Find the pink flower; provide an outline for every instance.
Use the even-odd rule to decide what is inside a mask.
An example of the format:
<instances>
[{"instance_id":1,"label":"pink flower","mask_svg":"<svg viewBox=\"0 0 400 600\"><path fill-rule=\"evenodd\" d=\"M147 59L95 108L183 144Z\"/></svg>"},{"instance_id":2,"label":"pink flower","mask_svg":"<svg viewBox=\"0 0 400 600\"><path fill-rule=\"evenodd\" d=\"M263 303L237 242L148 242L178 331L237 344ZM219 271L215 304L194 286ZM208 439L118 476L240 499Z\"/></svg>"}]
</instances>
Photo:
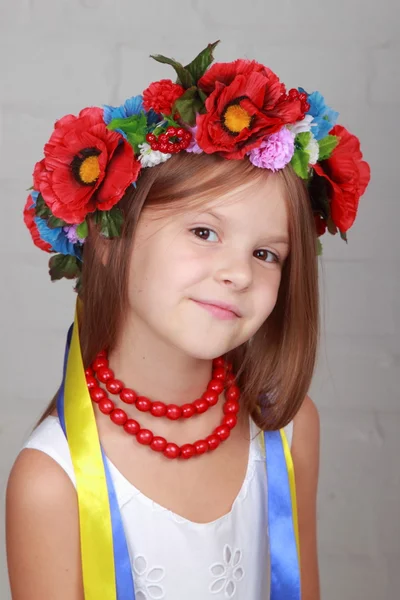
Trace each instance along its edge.
<instances>
[{"instance_id":1,"label":"pink flower","mask_svg":"<svg viewBox=\"0 0 400 600\"><path fill-rule=\"evenodd\" d=\"M193 127L188 127L190 126L185 127L192 133L192 138L186 151L192 153L199 154L203 152L203 151L198 144L196 140L197 127L196 125Z\"/></svg>"},{"instance_id":2,"label":"pink flower","mask_svg":"<svg viewBox=\"0 0 400 600\"><path fill-rule=\"evenodd\" d=\"M295 148L294 143L294 135L286 127L282 127L279 131L264 138L259 147L251 150L248 154L250 160L256 167L269 169L274 172L284 168L290 161L293 156Z\"/></svg>"}]
</instances>

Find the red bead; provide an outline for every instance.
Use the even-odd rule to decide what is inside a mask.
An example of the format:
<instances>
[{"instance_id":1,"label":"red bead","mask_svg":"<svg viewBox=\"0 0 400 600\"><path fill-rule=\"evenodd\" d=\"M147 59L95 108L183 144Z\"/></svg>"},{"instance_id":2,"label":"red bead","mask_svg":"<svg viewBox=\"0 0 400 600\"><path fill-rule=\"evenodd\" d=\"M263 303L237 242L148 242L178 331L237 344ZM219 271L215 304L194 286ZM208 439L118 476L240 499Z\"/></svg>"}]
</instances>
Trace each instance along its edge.
<instances>
[{"instance_id":1,"label":"red bead","mask_svg":"<svg viewBox=\"0 0 400 600\"><path fill-rule=\"evenodd\" d=\"M152 402L147 398L143 396L139 396L136 400L136 408L142 412L146 412L150 410Z\"/></svg>"},{"instance_id":2,"label":"red bead","mask_svg":"<svg viewBox=\"0 0 400 600\"><path fill-rule=\"evenodd\" d=\"M121 409L117 408L110 413L110 417L113 422L118 425L123 425L126 423L127 419L127 414Z\"/></svg>"},{"instance_id":3,"label":"red bead","mask_svg":"<svg viewBox=\"0 0 400 600\"><path fill-rule=\"evenodd\" d=\"M209 402L203 398L196 400L193 403L193 404L197 412L197 413L201 414L207 411L210 406Z\"/></svg>"},{"instance_id":4,"label":"red bead","mask_svg":"<svg viewBox=\"0 0 400 600\"><path fill-rule=\"evenodd\" d=\"M185 459L188 459L192 457L196 454L196 450L193 444L184 444L181 448L181 457Z\"/></svg>"},{"instance_id":5,"label":"red bead","mask_svg":"<svg viewBox=\"0 0 400 600\"><path fill-rule=\"evenodd\" d=\"M215 433L222 441L227 439L229 436L231 431L229 427L226 425L220 425L215 429Z\"/></svg>"},{"instance_id":6,"label":"red bead","mask_svg":"<svg viewBox=\"0 0 400 600\"><path fill-rule=\"evenodd\" d=\"M221 394L224 389L224 383L220 380L216 379L212 379L207 386L208 390L215 392L219 395L220 394Z\"/></svg>"},{"instance_id":7,"label":"red bead","mask_svg":"<svg viewBox=\"0 0 400 600\"><path fill-rule=\"evenodd\" d=\"M189 418L193 416L196 412L196 409L194 405L192 404L186 404L181 407L182 409L182 417L185 418Z\"/></svg>"},{"instance_id":8,"label":"red bead","mask_svg":"<svg viewBox=\"0 0 400 600\"><path fill-rule=\"evenodd\" d=\"M113 394L119 394L124 387L124 385L122 381L115 379L111 379L106 383L106 387L109 392Z\"/></svg>"},{"instance_id":9,"label":"red bead","mask_svg":"<svg viewBox=\"0 0 400 600\"><path fill-rule=\"evenodd\" d=\"M239 403L236 401L229 401L225 403L223 409L224 414L235 414L239 412Z\"/></svg>"},{"instance_id":10,"label":"red bead","mask_svg":"<svg viewBox=\"0 0 400 600\"><path fill-rule=\"evenodd\" d=\"M146 136L146 141L150 144L156 141L156 139L157 139L155 135L151 133L148 133Z\"/></svg>"},{"instance_id":11,"label":"red bead","mask_svg":"<svg viewBox=\"0 0 400 600\"><path fill-rule=\"evenodd\" d=\"M180 450L179 446L174 443L167 443L167 445L163 453L167 458L171 459L178 458L180 454Z\"/></svg>"},{"instance_id":12,"label":"red bead","mask_svg":"<svg viewBox=\"0 0 400 600\"><path fill-rule=\"evenodd\" d=\"M233 373L228 373L228 375L226 377L226 384L228 387L232 386L235 382L236 381L235 377Z\"/></svg>"},{"instance_id":13,"label":"red bead","mask_svg":"<svg viewBox=\"0 0 400 600\"><path fill-rule=\"evenodd\" d=\"M162 134L158 136L158 141L160 144L164 143L168 143L169 139L169 136L166 134Z\"/></svg>"},{"instance_id":14,"label":"red bead","mask_svg":"<svg viewBox=\"0 0 400 600\"><path fill-rule=\"evenodd\" d=\"M180 127L176 129L176 135L181 138L183 137L186 132L186 130L184 128Z\"/></svg>"},{"instance_id":15,"label":"red bead","mask_svg":"<svg viewBox=\"0 0 400 600\"><path fill-rule=\"evenodd\" d=\"M192 135L189 131L185 130L185 131L182 137L183 137L183 140L189 143L190 143L191 139L192 139Z\"/></svg>"},{"instance_id":16,"label":"red bead","mask_svg":"<svg viewBox=\"0 0 400 600\"><path fill-rule=\"evenodd\" d=\"M108 361L106 357L98 357L93 361L92 366L95 371L96 371L101 367L108 367Z\"/></svg>"},{"instance_id":17,"label":"red bead","mask_svg":"<svg viewBox=\"0 0 400 600\"><path fill-rule=\"evenodd\" d=\"M231 413L233 414L228 414L224 416L222 423L222 424L226 425L231 429L232 429L236 426L237 422L237 417L235 413Z\"/></svg>"},{"instance_id":18,"label":"red bead","mask_svg":"<svg viewBox=\"0 0 400 600\"><path fill-rule=\"evenodd\" d=\"M99 387L94 387L89 390L90 396L93 401L97 403L101 401L103 399L107 398L106 392L103 389Z\"/></svg>"},{"instance_id":19,"label":"red bead","mask_svg":"<svg viewBox=\"0 0 400 600\"><path fill-rule=\"evenodd\" d=\"M225 395L227 400L232 401L230 400L235 400L235 401L239 400L240 396L240 391L238 387L234 385L228 388Z\"/></svg>"},{"instance_id":20,"label":"red bead","mask_svg":"<svg viewBox=\"0 0 400 600\"><path fill-rule=\"evenodd\" d=\"M226 371L225 367L216 367L213 372L213 379L219 380L221 381L225 380L226 376Z\"/></svg>"},{"instance_id":21,"label":"red bead","mask_svg":"<svg viewBox=\"0 0 400 600\"><path fill-rule=\"evenodd\" d=\"M221 356L222 357L218 357L214 359L213 360L213 367L215 368L219 367L223 367L225 364L225 359Z\"/></svg>"},{"instance_id":22,"label":"red bead","mask_svg":"<svg viewBox=\"0 0 400 600\"><path fill-rule=\"evenodd\" d=\"M168 153L170 152L170 148L171 144L167 143L160 143L159 147L159 151L163 153Z\"/></svg>"},{"instance_id":23,"label":"red bead","mask_svg":"<svg viewBox=\"0 0 400 600\"><path fill-rule=\"evenodd\" d=\"M179 419L182 415L182 408L176 405L172 404L171 404L167 406L167 410L166 415L169 419L174 420L175 420Z\"/></svg>"},{"instance_id":24,"label":"red bead","mask_svg":"<svg viewBox=\"0 0 400 600\"><path fill-rule=\"evenodd\" d=\"M97 377L101 382L105 383L110 380L114 378L114 373L110 368L102 366L97 371Z\"/></svg>"},{"instance_id":25,"label":"red bead","mask_svg":"<svg viewBox=\"0 0 400 600\"><path fill-rule=\"evenodd\" d=\"M219 394L213 391L206 391L208 392L203 393L202 398L208 401L211 407L212 406L216 405L218 403L219 395Z\"/></svg>"},{"instance_id":26,"label":"red bead","mask_svg":"<svg viewBox=\"0 0 400 600\"><path fill-rule=\"evenodd\" d=\"M160 146L158 142L153 142L151 145L151 149L154 151L159 151L159 146Z\"/></svg>"},{"instance_id":27,"label":"red bead","mask_svg":"<svg viewBox=\"0 0 400 600\"><path fill-rule=\"evenodd\" d=\"M150 411L152 415L157 417L161 417L165 415L167 411L167 407L164 402L156 401L152 403L152 405Z\"/></svg>"},{"instance_id":28,"label":"red bead","mask_svg":"<svg viewBox=\"0 0 400 600\"><path fill-rule=\"evenodd\" d=\"M217 434L212 434L206 438L206 441L210 450L215 450L219 445L221 440Z\"/></svg>"},{"instance_id":29,"label":"red bead","mask_svg":"<svg viewBox=\"0 0 400 600\"><path fill-rule=\"evenodd\" d=\"M94 374L94 372L92 368L91 367L87 367L89 368L85 369L85 375L88 376L93 376Z\"/></svg>"},{"instance_id":30,"label":"red bead","mask_svg":"<svg viewBox=\"0 0 400 600\"><path fill-rule=\"evenodd\" d=\"M209 446L206 440L199 440L194 443L194 446L198 455L203 454L209 450Z\"/></svg>"},{"instance_id":31,"label":"red bead","mask_svg":"<svg viewBox=\"0 0 400 600\"><path fill-rule=\"evenodd\" d=\"M181 148L184 150L185 150L189 147L190 143L190 140L188 140L184 139L180 144Z\"/></svg>"},{"instance_id":32,"label":"red bead","mask_svg":"<svg viewBox=\"0 0 400 600\"><path fill-rule=\"evenodd\" d=\"M160 436L155 436L150 444L150 447L155 451L160 452L164 452L165 449L167 445L167 440L164 438Z\"/></svg>"},{"instance_id":33,"label":"red bead","mask_svg":"<svg viewBox=\"0 0 400 600\"><path fill-rule=\"evenodd\" d=\"M169 126L166 131L166 135L169 137L172 137L177 135L177 132L175 127L171 126Z\"/></svg>"},{"instance_id":34,"label":"red bead","mask_svg":"<svg viewBox=\"0 0 400 600\"><path fill-rule=\"evenodd\" d=\"M86 380L87 386L89 390L95 387L99 387L98 386L96 379L92 376L86 376Z\"/></svg>"},{"instance_id":35,"label":"red bead","mask_svg":"<svg viewBox=\"0 0 400 600\"><path fill-rule=\"evenodd\" d=\"M128 404L134 404L136 400L137 396L135 392L132 390L128 388L123 388L120 393L120 397L122 401Z\"/></svg>"},{"instance_id":36,"label":"red bead","mask_svg":"<svg viewBox=\"0 0 400 600\"><path fill-rule=\"evenodd\" d=\"M141 429L136 435L136 438L139 443L143 445L150 445L153 439L153 433L149 430L145 429Z\"/></svg>"},{"instance_id":37,"label":"red bead","mask_svg":"<svg viewBox=\"0 0 400 600\"><path fill-rule=\"evenodd\" d=\"M140 428L139 424L136 420L132 419L128 419L125 423L124 425L124 429L127 433L131 435L135 435L139 432Z\"/></svg>"},{"instance_id":38,"label":"red bead","mask_svg":"<svg viewBox=\"0 0 400 600\"><path fill-rule=\"evenodd\" d=\"M100 411L104 414L109 414L114 410L115 406L113 402L110 399L106 398L107 399L102 399L98 404Z\"/></svg>"},{"instance_id":39,"label":"red bead","mask_svg":"<svg viewBox=\"0 0 400 600\"><path fill-rule=\"evenodd\" d=\"M174 154L175 154L181 151L179 143L173 143L171 144L170 145L170 152Z\"/></svg>"}]
</instances>

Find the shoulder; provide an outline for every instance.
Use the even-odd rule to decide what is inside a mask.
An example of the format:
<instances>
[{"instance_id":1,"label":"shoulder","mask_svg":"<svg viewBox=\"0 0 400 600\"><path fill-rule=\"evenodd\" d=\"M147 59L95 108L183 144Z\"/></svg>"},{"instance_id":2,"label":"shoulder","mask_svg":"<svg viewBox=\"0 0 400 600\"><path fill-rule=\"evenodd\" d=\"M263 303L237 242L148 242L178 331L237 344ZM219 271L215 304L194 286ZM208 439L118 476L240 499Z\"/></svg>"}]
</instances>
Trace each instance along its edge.
<instances>
[{"instance_id":1,"label":"shoulder","mask_svg":"<svg viewBox=\"0 0 400 600\"><path fill-rule=\"evenodd\" d=\"M78 510L76 494L73 484L63 469L48 455L35 449L23 449L15 461L8 480L6 495L6 521L7 553L10 581L13 598L34 600L45 597L80 599L80 565ZM59 589L63 589L62 596Z\"/></svg>"},{"instance_id":2,"label":"shoulder","mask_svg":"<svg viewBox=\"0 0 400 600\"><path fill-rule=\"evenodd\" d=\"M293 420L293 444L292 449L297 453L307 452L307 449L312 450L316 445L319 446L320 426L319 412L313 400L308 396L306 396L299 410Z\"/></svg>"}]
</instances>

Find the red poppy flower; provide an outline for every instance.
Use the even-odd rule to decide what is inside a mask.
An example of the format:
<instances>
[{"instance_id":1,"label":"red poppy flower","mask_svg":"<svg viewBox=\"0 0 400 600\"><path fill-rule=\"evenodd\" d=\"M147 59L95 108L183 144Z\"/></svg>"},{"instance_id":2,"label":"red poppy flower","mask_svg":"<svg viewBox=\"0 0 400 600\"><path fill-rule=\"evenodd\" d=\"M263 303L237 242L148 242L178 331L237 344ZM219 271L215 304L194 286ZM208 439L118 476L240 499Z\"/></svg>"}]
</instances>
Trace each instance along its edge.
<instances>
[{"instance_id":1,"label":"red poppy flower","mask_svg":"<svg viewBox=\"0 0 400 600\"><path fill-rule=\"evenodd\" d=\"M175 102L185 91L183 87L174 83L169 79L165 79L151 83L149 87L143 92L143 105L145 110L148 111L152 109L157 113L168 115L170 115L172 111L172 107Z\"/></svg>"},{"instance_id":2,"label":"red poppy flower","mask_svg":"<svg viewBox=\"0 0 400 600\"><path fill-rule=\"evenodd\" d=\"M197 116L197 140L200 147L207 153L219 152L227 159L240 159L250 150L258 146L263 138L279 130L283 125L300 120L304 114L303 103L298 97L286 96L285 87L271 70L257 62L246 60L237 60L230 63L218 63L212 66L198 82L198 86L206 93L210 94L205 103L206 113Z\"/></svg>"},{"instance_id":3,"label":"red poppy flower","mask_svg":"<svg viewBox=\"0 0 400 600\"><path fill-rule=\"evenodd\" d=\"M34 188L39 191L54 215L70 224L81 223L89 213L97 209L105 211L110 210L121 198L128 186L137 179L141 165L135 158L133 148L119 133L108 130L103 120L103 110L99 108L86 108L80 112L78 117L69 114L56 122L54 131L44 149L45 158L36 164L34 171Z\"/></svg>"},{"instance_id":4,"label":"red poppy flower","mask_svg":"<svg viewBox=\"0 0 400 600\"><path fill-rule=\"evenodd\" d=\"M31 234L32 239L35 245L41 249L47 252L52 252L52 246L48 243L43 241L40 236L38 229L34 220L35 216L36 216L34 203L32 199L31 195L29 195L26 202L23 213L24 221L29 230Z\"/></svg>"},{"instance_id":5,"label":"red poppy flower","mask_svg":"<svg viewBox=\"0 0 400 600\"><path fill-rule=\"evenodd\" d=\"M363 155L360 149L359 138L349 133L343 126L337 125L329 133L337 136L341 139L329 159L313 165L314 170L317 174L327 180L330 188L329 193L332 220L341 232L346 232L352 225L356 217L359 201L366 189L370 180L370 168L368 163L362 160Z\"/></svg>"}]
</instances>

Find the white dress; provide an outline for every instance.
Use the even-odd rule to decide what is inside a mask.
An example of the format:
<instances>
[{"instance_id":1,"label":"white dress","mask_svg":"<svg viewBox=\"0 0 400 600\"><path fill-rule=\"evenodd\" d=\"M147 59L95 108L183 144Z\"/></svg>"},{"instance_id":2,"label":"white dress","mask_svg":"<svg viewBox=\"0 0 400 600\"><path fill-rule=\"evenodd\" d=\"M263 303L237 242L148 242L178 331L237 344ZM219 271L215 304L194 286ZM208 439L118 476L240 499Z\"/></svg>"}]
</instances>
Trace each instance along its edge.
<instances>
[{"instance_id":1,"label":"white dress","mask_svg":"<svg viewBox=\"0 0 400 600\"><path fill-rule=\"evenodd\" d=\"M237 600L265 600L269 597L270 589L267 498L267 481L264 450L260 442L260 431L251 419L252 440L250 444L249 460L245 479L229 513L212 522L199 524L190 521L177 515L148 498L136 488L108 461L124 525L133 571L136 600L219 600L230 598ZM24 447L40 450L54 459L66 472L75 485L75 480L68 446L57 416L49 416L31 435ZM291 421L284 430L291 446L293 425Z\"/></svg>"}]
</instances>

